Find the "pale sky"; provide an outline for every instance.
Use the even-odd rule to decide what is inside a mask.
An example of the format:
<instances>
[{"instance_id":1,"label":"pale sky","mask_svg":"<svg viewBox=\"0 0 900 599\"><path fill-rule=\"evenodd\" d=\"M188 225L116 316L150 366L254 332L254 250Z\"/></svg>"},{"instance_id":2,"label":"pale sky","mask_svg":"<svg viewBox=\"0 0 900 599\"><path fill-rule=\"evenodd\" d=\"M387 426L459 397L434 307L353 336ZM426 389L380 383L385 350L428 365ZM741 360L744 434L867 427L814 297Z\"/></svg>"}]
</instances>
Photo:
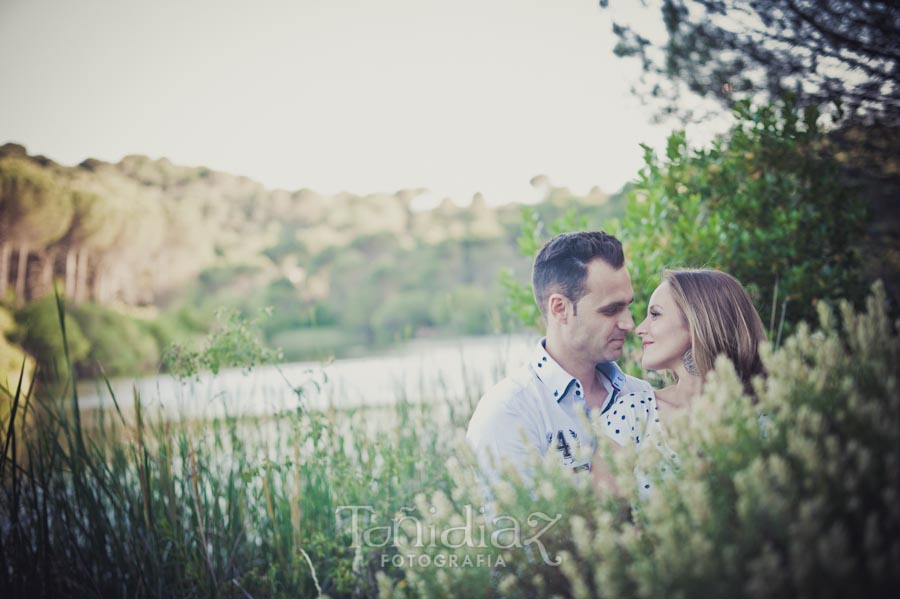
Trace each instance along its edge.
<instances>
[{"instance_id":1,"label":"pale sky","mask_svg":"<svg viewBox=\"0 0 900 599\"><path fill-rule=\"evenodd\" d=\"M661 148L672 125L650 125L651 111L627 90L638 74L638 65L614 57L610 17L594 0L260 0L253 2L218 0L0 0L0 145L10 140L64 164L74 165L89 157L114 162L131 153L248 176L270 187L365 194L423 187L431 190L426 202L448 197L464 205L479 191L490 204L536 201L542 195L528 183L536 175L547 175L553 184L584 193L595 186L612 193L637 174L641 164L640 142Z\"/></svg>"}]
</instances>

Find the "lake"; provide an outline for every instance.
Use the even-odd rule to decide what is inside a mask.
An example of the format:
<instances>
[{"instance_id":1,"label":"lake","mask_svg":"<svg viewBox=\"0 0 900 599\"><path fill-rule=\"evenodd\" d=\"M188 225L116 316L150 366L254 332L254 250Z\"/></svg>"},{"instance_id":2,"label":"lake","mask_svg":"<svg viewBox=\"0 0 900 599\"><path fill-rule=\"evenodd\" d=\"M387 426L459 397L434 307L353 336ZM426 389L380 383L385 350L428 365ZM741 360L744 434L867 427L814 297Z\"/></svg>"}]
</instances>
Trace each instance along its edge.
<instances>
[{"instance_id":1,"label":"lake","mask_svg":"<svg viewBox=\"0 0 900 599\"><path fill-rule=\"evenodd\" d=\"M238 369L221 371L216 376L208 373L183 381L168 375L116 379L109 381L122 411L133 410L133 390L139 391L144 407L161 413L166 418L207 418L221 416L263 416L296 408L299 401L305 409L316 410L387 406L405 400L410 402L467 400L471 404L489 387L504 377L509 370L525 362L538 339L538 335L500 335L436 340L432 339L411 341L380 354L362 358L340 359L329 362L303 362L257 367L248 372ZM112 408L112 401L104 382L79 383L79 405L84 409Z\"/></svg>"}]
</instances>

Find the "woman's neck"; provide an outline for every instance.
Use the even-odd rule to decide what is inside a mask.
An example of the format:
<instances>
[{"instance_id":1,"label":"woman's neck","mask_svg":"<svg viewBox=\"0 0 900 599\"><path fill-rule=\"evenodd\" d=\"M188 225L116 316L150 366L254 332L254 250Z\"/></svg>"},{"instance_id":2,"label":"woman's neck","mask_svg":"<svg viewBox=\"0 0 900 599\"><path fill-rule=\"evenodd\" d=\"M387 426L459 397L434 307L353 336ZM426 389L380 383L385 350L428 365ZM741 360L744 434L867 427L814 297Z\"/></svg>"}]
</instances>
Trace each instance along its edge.
<instances>
[{"instance_id":1,"label":"woman's neck","mask_svg":"<svg viewBox=\"0 0 900 599\"><path fill-rule=\"evenodd\" d=\"M661 390L657 393L657 398L664 407L671 410L690 409L693 399L701 394L703 386L703 380L701 376L694 376L684 372L677 372L678 378L676 383Z\"/></svg>"}]
</instances>

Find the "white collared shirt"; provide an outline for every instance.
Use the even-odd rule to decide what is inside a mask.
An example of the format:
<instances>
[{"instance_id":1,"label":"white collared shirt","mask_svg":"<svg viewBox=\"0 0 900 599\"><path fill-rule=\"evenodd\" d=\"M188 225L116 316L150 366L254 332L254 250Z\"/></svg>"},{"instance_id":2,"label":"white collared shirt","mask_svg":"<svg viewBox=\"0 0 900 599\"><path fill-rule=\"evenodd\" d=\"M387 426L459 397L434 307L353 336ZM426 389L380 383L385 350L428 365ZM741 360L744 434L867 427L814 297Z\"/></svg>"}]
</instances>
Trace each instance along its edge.
<instances>
[{"instance_id":1,"label":"white collared shirt","mask_svg":"<svg viewBox=\"0 0 900 599\"><path fill-rule=\"evenodd\" d=\"M538 344L529 363L518 369L491 389L481 398L469 423L466 440L473 450L481 470L490 481L498 480L502 461L507 461L517 469L527 483L531 483L529 467L535 455L546 456L549 451L557 451L562 464L577 471L589 471L596 440L584 417L587 413L584 398L584 383L565 371L546 351L544 338ZM608 394L602 412L607 412L620 393L653 392L649 383L624 374L614 362L599 363L596 368Z\"/></svg>"}]
</instances>

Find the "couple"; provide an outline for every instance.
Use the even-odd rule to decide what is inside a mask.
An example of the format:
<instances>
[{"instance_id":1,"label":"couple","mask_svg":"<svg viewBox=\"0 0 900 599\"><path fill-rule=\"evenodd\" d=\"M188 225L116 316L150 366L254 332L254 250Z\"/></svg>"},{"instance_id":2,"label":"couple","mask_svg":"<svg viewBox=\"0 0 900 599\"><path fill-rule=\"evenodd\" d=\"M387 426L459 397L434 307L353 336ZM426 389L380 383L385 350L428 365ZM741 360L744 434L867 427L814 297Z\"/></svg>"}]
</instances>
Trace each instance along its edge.
<instances>
[{"instance_id":1,"label":"couple","mask_svg":"<svg viewBox=\"0 0 900 599\"><path fill-rule=\"evenodd\" d=\"M492 388L481 399L470 421L466 437L486 478L496 481L504 461L514 467L531 487L530 464L535 456L556 452L563 465L577 472L591 472L597 485L619 493L601 458L591 461L598 444L611 443L612 447L662 445L660 423L677 411L691 408L691 400L701 392L704 379L719 354L729 357L747 388L752 376L763 372L757 348L765 339L765 329L747 293L732 276L713 270L669 270L650 298L647 317L636 327L629 308L634 296L620 241L604 232L582 232L559 235L544 245L534 260L533 294L547 324L546 337L539 342L529 363ZM624 374L614 362L621 357L626 335L633 331L643 340L642 366L648 370L671 370L677 383L656 391L647 382ZM584 415L600 414L601 438L597 441ZM639 478L641 495L646 496L650 482Z\"/></svg>"}]
</instances>

